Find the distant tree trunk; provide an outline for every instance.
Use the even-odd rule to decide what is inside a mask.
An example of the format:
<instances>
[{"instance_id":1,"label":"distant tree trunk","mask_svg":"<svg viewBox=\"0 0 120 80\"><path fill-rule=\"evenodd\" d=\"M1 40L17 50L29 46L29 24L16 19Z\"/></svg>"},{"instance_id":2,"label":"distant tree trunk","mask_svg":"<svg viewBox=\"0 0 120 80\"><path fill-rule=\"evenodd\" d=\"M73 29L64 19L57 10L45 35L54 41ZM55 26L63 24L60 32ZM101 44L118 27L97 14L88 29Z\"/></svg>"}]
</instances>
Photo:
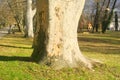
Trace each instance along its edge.
<instances>
[{"instance_id":1,"label":"distant tree trunk","mask_svg":"<svg viewBox=\"0 0 120 80\"><path fill-rule=\"evenodd\" d=\"M114 0L114 2L110 13L108 15L108 10L105 11L105 14L103 18L102 27L102 33L105 33L107 28L109 25L111 21L111 19L113 15L113 11L115 7L117 0ZM107 10L109 8L110 0L109 1L107 5L106 8Z\"/></svg>"},{"instance_id":2,"label":"distant tree trunk","mask_svg":"<svg viewBox=\"0 0 120 80\"><path fill-rule=\"evenodd\" d=\"M17 25L19 31L23 33L24 33L23 20L23 18L20 19L17 15L14 17L17 23L16 25Z\"/></svg>"},{"instance_id":3,"label":"distant tree trunk","mask_svg":"<svg viewBox=\"0 0 120 80\"><path fill-rule=\"evenodd\" d=\"M118 16L116 11L115 14L115 31L118 31Z\"/></svg>"},{"instance_id":4,"label":"distant tree trunk","mask_svg":"<svg viewBox=\"0 0 120 80\"><path fill-rule=\"evenodd\" d=\"M108 14L109 16L108 11L110 3L111 0L108 0L108 2L106 6L106 9L105 10L103 19L102 24L102 33L104 33L106 31L108 22Z\"/></svg>"},{"instance_id":5,"label":"distant tree trunk","mask_svg":"<svg viewBox=\"0 0 120 80\"><path fill-rule=\"evenodd\" d=\"M79 48L77 38L77 30L79 19L83 9L85 0L37 0L37 26L34 39L35 41L34 46L34 50L32 54L32 59L37 62L40 63L49 65L53 67L55 68L53 69L60 69L64 67L75 67L82 66L86 67L90 69L92 68L92 61L83 56Z\"/></svg>"},{"instance_id":6,"label":"distant tree trunk","mask_svg":"<svg viewBox=\"0 0 120 80\"><path fill-rule=\"evenodd\" d=\"M100 17L99 8L99 2L97 2L96 6L97 4L96 13L94 20L93 33L94 31L95 28L97 33L98 32L99 24L99 15Z\"/></svg>"},{"instance_id":7,"label":"distant tree trunk","mask_svg":"<svg viewBox=\"0 0 120 80\"><path fill-rule=\"evenodd\" d=\"M27 0L27 7L26 11L27 9L26 14L26 27L25 34L26 32L25 37L34 37L33 24L33 18L36 12L36 8L35 10L32 10L32 0Z\"/></svg>"}]
</instances>

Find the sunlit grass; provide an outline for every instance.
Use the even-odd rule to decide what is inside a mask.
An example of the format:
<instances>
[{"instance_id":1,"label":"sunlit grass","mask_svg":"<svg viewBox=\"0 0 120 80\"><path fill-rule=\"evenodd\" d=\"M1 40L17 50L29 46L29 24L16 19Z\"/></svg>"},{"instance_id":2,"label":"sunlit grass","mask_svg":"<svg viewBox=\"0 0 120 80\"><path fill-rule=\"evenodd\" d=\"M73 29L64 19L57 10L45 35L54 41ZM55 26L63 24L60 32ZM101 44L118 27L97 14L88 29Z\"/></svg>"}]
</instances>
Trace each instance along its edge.
<instances>
[{"instance_id":1,"label":"sunlit grass","mask_svg":"<svg viewBox=\"0 0 120 80\"><path fill-rule=\"evenodd\" d=\"M27 56L28 54L29 56L32 51L32 47L31 49L32 45L32 39L24 38L23 38L21 34L18 33L14 35L8 35L2 39L0 41L0 54L3 55L7 55L5 54L10 55L14 55L12 56L17 55L23 55L23 54Z\"/></svg>"},{"instance_id":2,"label":"sunlit grass","mask_svg":"<svg viewBox=\"0 0 120 80\"><path fill-rule=\"evenodd\" d=\"M99 67L94 68L95 70L94 72L86 69L84 68L66 69L58 70L56 71L44 65L40 65L33 62L30 62L29 60L33 50L31 47L32 47L32 39L24 38L22 34L18 33L5 36L4 38L0 39L0 80L120 80L120 32L108 32L105 34L81 34L83 33L78 34L78 38L80 47L83 54L88 57L100 60L104 62L104 65Z\"/></svg>"},{"instance_id":3,"label":"sunlit grass","mask_svg":"<svg viewBox=\"0 0 120 80\"><path fill-rule=\"evenodd\" d=\"M79 34L78 33L78 38L80 47L82 52L83 52L83 54L91 58L97 59L103 61L106 66L105 68L101 68L104 69L102 71L102 75L101 73L99 79L94 79L97 80L120 80L120 35L119 37L120 33L120 32L109 32L105 34ZM100 70L100 68L98 69L97 70ZM96 73L98 71L94 72ZM98 76L98 74L95 75ZM103 76L105 77L102 77Z\"/></svg>"}]
</instances>

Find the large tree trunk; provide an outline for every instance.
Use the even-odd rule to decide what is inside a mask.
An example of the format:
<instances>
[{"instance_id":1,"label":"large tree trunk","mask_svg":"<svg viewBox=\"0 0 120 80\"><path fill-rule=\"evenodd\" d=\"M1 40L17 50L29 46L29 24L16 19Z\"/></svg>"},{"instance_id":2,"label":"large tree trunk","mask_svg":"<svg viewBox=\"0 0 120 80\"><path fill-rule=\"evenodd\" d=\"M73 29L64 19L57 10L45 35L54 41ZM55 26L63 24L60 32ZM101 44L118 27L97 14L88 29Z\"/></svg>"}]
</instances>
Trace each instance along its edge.
<instances>
[{"instance_id":1,"label":"large tree trunk","mask_svg":"<svg viewBox=\"0 0 120 80\"><path fill-rule=\"evenodd\" d=\"M34 60L39 63L49 64L50 65L58 69L65 67L72 67L85 66L90 69L92 68L92 66L91 61L83 56L79 48L77 38L77 32L78 22L83 9L85 0L37 0L37 26L35 36L34 50L32 56L33 60Z\"/></svg>"},{"instance_id":2,"label":"large tree trunk","mask_svg":"<svg viewBox=\"0 0 120 80\"><path fill-rule=\"evenodd\" d=\"M32 10L32 0L27 0L27 4L26 15L26 31L24 32L26 32L25 36L28 37L34 37L33 26L33 18L36 12L36 8L35 10Z\"/></svg>"}]
</instances>

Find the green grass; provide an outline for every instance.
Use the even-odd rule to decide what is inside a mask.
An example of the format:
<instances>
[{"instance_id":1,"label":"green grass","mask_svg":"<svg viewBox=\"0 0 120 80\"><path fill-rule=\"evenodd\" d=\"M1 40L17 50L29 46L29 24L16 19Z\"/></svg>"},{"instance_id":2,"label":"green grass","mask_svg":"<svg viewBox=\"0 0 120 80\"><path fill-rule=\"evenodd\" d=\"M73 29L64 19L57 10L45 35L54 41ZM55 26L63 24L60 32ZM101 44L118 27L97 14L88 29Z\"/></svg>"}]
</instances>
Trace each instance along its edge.
<instances>
[{"instance_id":1,"label":"green grass","mask_svg":"<svg viewBox=\"0 0 120 80\"><path fill-rule=\"evenodd\" d=\"M31 47L32 43L32 39L27 39L22 37L24 36L19 33L14 34L16 35L8 35L1 39L0 40L0 80L120 80L120 32L108 32L105 34L78 34L79 45L80 45L81 50L85 56L87 56L91 58L98 59L104 62L104 65L99 67L94 68L95 70L94 72L86 69L84 68L66 69L58 70L56 71L44 65L40 65L29 61L31 54L33 50Z\"/></svg>"}]
</instances>

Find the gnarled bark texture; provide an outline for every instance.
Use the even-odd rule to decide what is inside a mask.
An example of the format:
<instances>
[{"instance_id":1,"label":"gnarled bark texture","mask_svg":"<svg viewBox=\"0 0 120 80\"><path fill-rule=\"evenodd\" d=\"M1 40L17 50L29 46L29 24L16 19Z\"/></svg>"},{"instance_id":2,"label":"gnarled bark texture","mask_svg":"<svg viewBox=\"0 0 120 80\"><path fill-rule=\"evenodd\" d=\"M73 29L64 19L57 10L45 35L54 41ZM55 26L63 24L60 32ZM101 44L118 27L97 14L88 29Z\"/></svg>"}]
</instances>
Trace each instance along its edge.
<instances>
[{"instance_id":1,"label":"gnarled bark texture","mask_svg":"<svg viewBox=\"0 0 120 80\"><path fill-rule=\"evenodd\" d=\"M83 9L85 0L37 0L37 29L35 35L35 39L34 50L32 56L33 59L39 63L49 64L50 65L58 69L65 67L71 67L86 66L86 67L91 69L92 67L91 61L84 57L81 52L78 45L77 36L77 32L78 22Z\"/></svg>"}]
</instances>

